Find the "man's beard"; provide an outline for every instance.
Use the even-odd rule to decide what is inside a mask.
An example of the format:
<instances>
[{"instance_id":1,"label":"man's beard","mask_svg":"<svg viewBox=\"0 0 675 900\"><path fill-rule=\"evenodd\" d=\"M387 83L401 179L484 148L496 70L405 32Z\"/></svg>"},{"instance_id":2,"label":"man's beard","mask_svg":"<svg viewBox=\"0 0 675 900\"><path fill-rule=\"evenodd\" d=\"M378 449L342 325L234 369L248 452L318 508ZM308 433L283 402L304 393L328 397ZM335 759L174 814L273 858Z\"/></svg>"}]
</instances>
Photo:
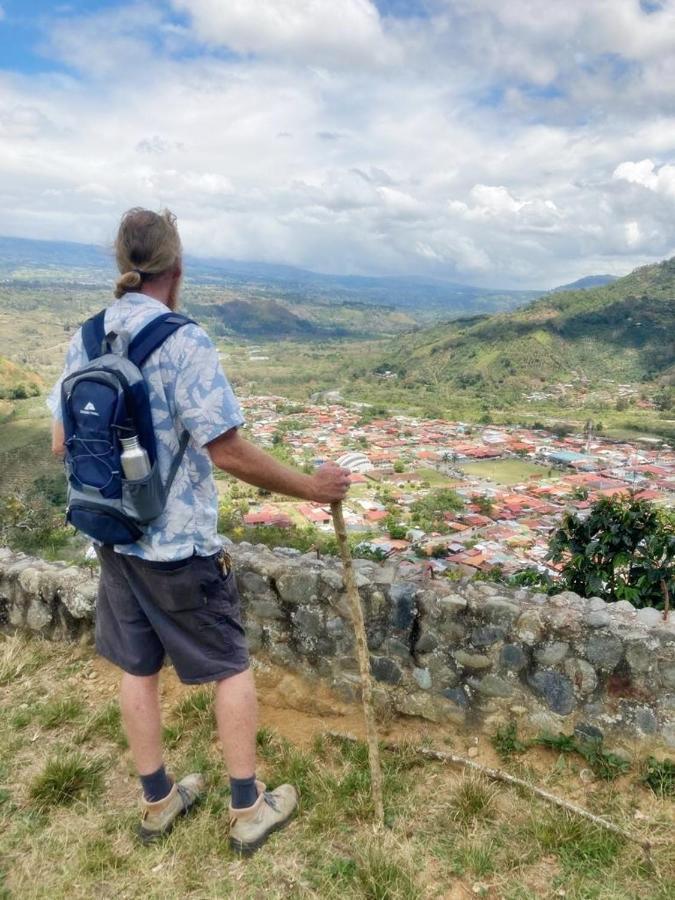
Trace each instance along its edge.
<instances>
[{"instance_id":1,"label":"man's beard","mask_svg":"<svg viewBox=\"0 0 675 900\"><path fill-rule=\"evenodd\" d=\"M175 279L172 285L171 290L167 299L166 304L171 311L175 311L178 307L182 282L182 277Z\"/></svg>"}]
</instances>

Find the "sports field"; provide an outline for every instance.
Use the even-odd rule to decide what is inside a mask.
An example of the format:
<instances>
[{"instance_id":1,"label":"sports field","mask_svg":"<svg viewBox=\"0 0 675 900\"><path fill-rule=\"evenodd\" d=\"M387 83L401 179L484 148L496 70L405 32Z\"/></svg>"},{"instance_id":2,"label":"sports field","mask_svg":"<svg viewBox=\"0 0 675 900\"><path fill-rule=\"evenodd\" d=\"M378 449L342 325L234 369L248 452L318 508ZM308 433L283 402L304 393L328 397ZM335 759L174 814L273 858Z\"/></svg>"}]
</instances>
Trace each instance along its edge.
<instances>
[{"instance_id":1,"label":"sports field","mask_svg":"<svg viewBox=\"0 0 675 900\"><path fill-rule=\"evenodd\" d=\"M548 468L517 458L509 458L466 463L462 463L460 467L466 474L507 486L526 481L532 477L542 478L548 472Z\"/></svg>"}]
</instances>

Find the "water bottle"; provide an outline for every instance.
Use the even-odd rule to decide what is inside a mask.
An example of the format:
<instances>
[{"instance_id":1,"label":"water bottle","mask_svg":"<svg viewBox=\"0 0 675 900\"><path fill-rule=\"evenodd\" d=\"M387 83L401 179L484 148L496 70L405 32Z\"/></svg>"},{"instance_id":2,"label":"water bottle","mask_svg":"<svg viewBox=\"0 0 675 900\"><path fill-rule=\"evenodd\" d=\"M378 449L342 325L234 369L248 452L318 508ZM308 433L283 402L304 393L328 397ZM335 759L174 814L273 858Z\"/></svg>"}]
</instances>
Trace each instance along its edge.
<instances>
[{"instance_id":1,"label":"water bottle","mask_svg":"<svg viewBox=\"0 0 675 900\"><path fill-rule=\"evenodd\" d=\"M145 449L140 445L137 434L126 438L119 438L123 447L123 451L120 458L123 471L126 479L133 481L142 479L149 475L151 469L148 455Z\"/></svg>"}]
</instances>

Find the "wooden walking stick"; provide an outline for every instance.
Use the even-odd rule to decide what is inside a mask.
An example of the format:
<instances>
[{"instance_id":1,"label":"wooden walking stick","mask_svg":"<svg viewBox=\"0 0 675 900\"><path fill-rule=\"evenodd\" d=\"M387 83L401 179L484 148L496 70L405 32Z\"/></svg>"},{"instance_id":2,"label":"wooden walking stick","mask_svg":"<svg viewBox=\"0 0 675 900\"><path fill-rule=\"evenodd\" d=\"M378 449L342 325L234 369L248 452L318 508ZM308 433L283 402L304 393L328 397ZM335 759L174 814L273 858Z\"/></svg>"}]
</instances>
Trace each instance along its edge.
<instances>
[{"instance_id":1,"label":"wooden walking stick","mask_svg":"<svg viewBox=\"0 0 675 900\"><path fill-rule=\"evenodd\" d=\"M356 641L356 649L360 672L362 701L364 713L371 779L371 786L376 825L383 826L384 820L382 785L382 776L377 733L373 703L369 654L363 613L356 583L343 515L342 502L338 501L331 503L333 523L343 564L345 587L350 606Z\"/></svg>"}]
</instances>

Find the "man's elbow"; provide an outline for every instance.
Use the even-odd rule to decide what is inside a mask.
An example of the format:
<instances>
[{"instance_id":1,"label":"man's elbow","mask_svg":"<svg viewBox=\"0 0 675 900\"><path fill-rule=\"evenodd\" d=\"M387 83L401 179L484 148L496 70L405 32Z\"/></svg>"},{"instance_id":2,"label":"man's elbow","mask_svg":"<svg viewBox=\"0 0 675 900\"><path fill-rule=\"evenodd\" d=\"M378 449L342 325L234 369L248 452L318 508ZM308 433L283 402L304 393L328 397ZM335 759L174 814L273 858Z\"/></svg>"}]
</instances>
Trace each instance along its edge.
<instances>
[{"instance_id":1,"label":"man's elbow","mask_svg":"<svg viewBox=\"0 0 675 900\"><path fill-rule=\"evenodd\" d=\"M238 462L240 457L243 440L239 435L237 428L234 428L205 445L214 466L226 472L231 472L238 469Z\"/></svg>"}]
</instances>

